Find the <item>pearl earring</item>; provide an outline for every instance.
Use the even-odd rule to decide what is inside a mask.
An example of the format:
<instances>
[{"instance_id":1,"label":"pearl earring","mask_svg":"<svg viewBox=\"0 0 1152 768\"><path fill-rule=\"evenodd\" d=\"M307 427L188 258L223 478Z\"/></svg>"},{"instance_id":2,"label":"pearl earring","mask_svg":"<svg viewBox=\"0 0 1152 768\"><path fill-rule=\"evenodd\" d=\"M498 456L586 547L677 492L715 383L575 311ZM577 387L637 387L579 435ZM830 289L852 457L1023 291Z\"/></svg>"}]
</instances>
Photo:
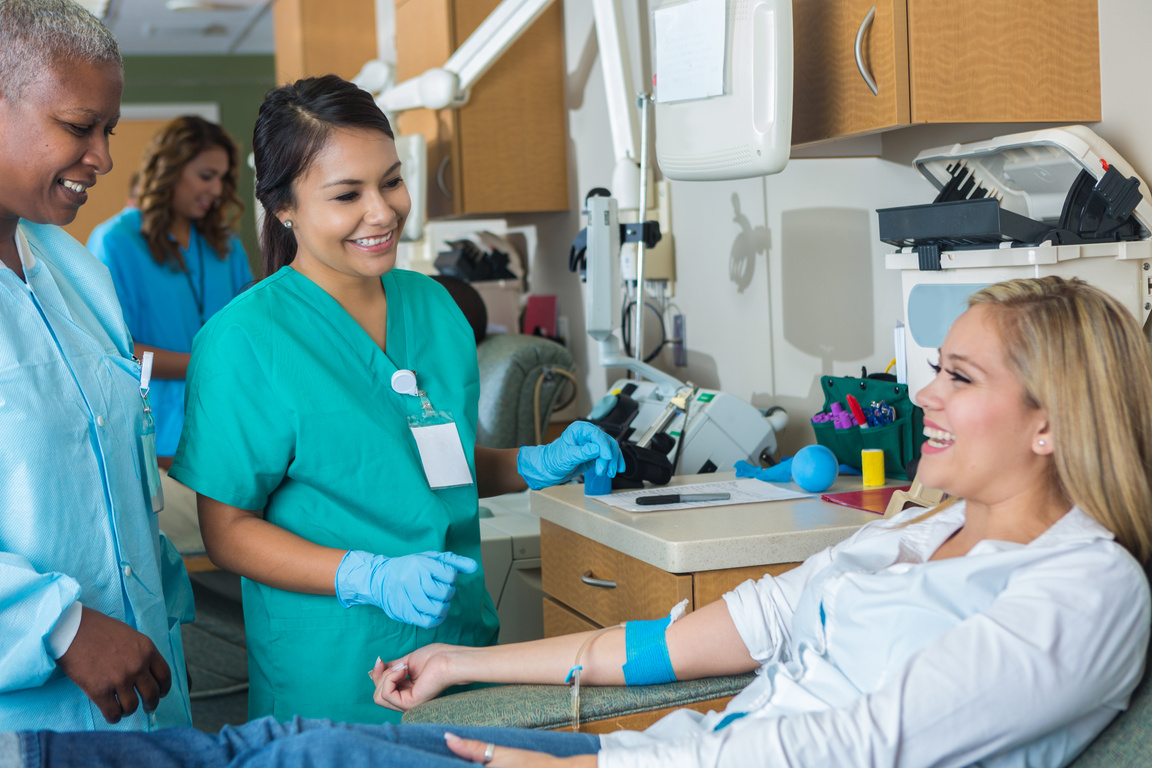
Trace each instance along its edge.
<instances>
[{"instance_id":1,"label":"pearl earring","mask_svg":"<svg viewBox=\"0 0 1152 768\"><path fill-rule=\"evenodd\" d=\"M1046 441L1044 440L1039 440L1038 443L1039 446L1044 446L1046 445Z\"/></svg>"},{"instance_id":2,"label":"pearl earring","mask_svg":"<svg viewBox=\"0 0 1152 768\"><path fill-rule=\"evenodd\" d=\"M293 223L290 219L283 222L283 226L287 229L292 229L293 227Z\"/></svg>"}]
</instances>

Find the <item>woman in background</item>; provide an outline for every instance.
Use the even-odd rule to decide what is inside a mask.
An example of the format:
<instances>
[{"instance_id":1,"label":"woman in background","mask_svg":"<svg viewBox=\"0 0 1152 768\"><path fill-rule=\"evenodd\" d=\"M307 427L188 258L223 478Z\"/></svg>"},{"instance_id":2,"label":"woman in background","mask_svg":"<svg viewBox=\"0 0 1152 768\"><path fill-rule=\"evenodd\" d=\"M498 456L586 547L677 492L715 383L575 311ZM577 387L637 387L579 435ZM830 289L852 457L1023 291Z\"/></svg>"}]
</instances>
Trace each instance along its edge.
<instances>
[{"instance_id":1,"label":"woman in background","mask_svg":"<svg viewBox=\"0 0 1152 768\"><path fill-rule=\"evenodd\" d=\"M196 116L182 116L170 122L154 136L144 154L138 173L135 209L129 207L95 228L86 245L109 269L139 358L141 351L154 352L151 390L158 456L171 457L175 452L183 422L184 383L193 338L207 320L240 292L253 279L246 254L234 232L243 208L236 191L238 146L220 126Z\"/></svg>"},{"instance_id":2,"label":"woman in background","mask_svg":"<svg viewBox=\"0 0 1152 768\"><path fill-rule=\"evenodd\" d=\"M154 354L150 394L156 427L156 447L165 501L159 523L180 552L203 552L194 493L166 475L183 427L185 380L193 339L206 322L253 280L246 253L234 232L243 207L236 192L238 146L220 126L197 116L182 116L171 121L153 137L134 176L132 195L134 203L97 227L88 240L87 248L109 268L139 358L147 350Z\"/></svg>"}]
</instances>

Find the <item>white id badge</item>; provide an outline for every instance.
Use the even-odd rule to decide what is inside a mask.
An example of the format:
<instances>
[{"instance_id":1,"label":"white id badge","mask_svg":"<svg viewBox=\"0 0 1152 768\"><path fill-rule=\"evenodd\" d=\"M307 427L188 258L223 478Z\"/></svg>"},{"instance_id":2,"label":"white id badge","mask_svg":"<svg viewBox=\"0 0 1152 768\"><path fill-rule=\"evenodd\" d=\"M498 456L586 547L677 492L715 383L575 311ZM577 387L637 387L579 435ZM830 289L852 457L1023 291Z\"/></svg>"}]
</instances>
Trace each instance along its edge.
<instances>
[{"instance_id":1,"label":"white id badge","mask_svg":"<svg viewBox=\"0 0 1152 768\"><path fill-rule=\"evenodd\" d=\"M164 509L164 495L157 460L155 440L155 424L148 395L153 355L153 352L144 352L141 364L141 385L140 389L143 405L143 418L139 435L143 466L146 482L146 489L154 514Z\"/></svg>"},{"instance_id":2,"label":"white id badge","mask_svg":"<svg viewBox=\"0 0 1152 768\"><path fill-rule=\"evenodd\" d=\"M447 412L425 411L407 418L416 442L425 474L430 487L434 489L471 485L473 480L456 425Z\"/></svg>"}]
</instances>

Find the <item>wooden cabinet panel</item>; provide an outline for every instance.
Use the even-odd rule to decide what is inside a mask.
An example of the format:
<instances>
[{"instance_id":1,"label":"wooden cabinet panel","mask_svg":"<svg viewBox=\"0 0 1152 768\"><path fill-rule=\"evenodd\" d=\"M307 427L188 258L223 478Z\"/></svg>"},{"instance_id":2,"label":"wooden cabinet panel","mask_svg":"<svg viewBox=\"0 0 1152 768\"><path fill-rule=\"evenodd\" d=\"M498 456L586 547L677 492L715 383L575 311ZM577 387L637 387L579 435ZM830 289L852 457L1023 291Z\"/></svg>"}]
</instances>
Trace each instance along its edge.
<instances>
[{"instance_id":1,"label":"wooden cabinet panel","mask_svg":"<svg viewBox=\"0 0 1152 768\"><path fill-rule=\"evenodd\" d=\"M589 620L546 595L543 599L543 617L544 637L546 638L599 629L600 627Z\"/></svg>"},{"instance_id":2,"label":"wooden cabinet panel","mask_svg":"<svg viewBox=\"0 0 1152 768\"><path fill-rule=\"evenodd\" d=\"M799 563L776 564L698 572L694 574L693 603L697 609L717 600L740 584L749 579L758 580L767 574L775 576L795 568Z\"/></svg>"},{"instance_id":3,"label":"wooden cabinet panel","mask_svg":"<svg viewBox=\"0 0 1152 768\"><path fill-rule=\"evenodd\" d=\"M670 574L542 519L540 535L543 589L545 593L601 626L606 626L630 619L652 619L666 616L673 605L688 598L691 611L692 576ZM581 578L615 582L614 588L591 585Z\"/></svg>"},{"instance_id":4,"label":"wooden cabinet panel","mask_svg":"<svg viewBox=\"0 0 1152 768\"><path fill-rule=\"evenodd\" d=\"M1010 2L955 2L951 0L908 0L908 29L913 123L966 122L1093 122L1101 120L1098 11L1096 1L1072 0L1014 0Z\"/></svg>"},{"instance_id":5,"label":"wooden cabinet panel","mask_svg":"<svg viewBox=\"0 0 1152 768\"><path fill-rule=\"evenodd\" d=\"M411 110L399 116L400 131L424 134L428 148L429 172L428 215L432 218L457 215L569 210L567 174L567 130L564 86L563 9L558 3L546 10L473 86L466 106L453 110ZM441 66L498 4L500 0L405 0L396 3L397 80L404 81L432 67Z\"/></svg>"},{"instance_id":6,"label":"wooden cabinet panel","mask_svg":"<svg viewBox=\"0 0 1152 768\"><path fill-rule=\"evenodd\" d=\"M336 4L328 0L277 0L272 5L275 45L275 67L277 83L289 83L301 78L333 73L345 79L353 78L366 62L376 57L378 49L377 44L374 0L342 0Z\"/></svg>"},{"instance_id":7,"label":"wooden cabinet panel","mask_svg":"<svg viewBox=\"0 0 1152 768\"><path fill-rule=\"evenodd\" d=\"M804 144L839 136L872 132L909 122L909 89L905 0L793 0L794 74L792 144ZM854 55L855 39L872 7L876 12L863 37L862 61L877 85L877 95L872 93L858 69Z\"/></svg>"},{"instance_id":8,"label":"wooden cabinet panel","mask_svg":"<svg viewBox=\"0 0 1152 768\"><path fill-rule=\"evenodd\" d=\"M838 137L879 131L910 124L981 122L1096 122L1101 117L1098 14L1097 0L966 0L809 0L793 0L794 78L793 145L803 145ZM878 92L873 96L860 73L854 52L855 37L872 7L876 13L862 40L862 63L875 79Z\"/></svg>"}]
</instances>

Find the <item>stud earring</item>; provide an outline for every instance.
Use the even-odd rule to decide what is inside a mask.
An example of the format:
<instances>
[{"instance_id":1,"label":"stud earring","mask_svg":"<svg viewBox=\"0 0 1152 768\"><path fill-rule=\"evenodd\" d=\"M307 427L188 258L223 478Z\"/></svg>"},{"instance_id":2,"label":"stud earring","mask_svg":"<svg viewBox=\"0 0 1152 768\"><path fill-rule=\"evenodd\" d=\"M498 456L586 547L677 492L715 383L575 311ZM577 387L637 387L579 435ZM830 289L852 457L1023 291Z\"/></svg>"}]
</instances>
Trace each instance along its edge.
<instances>
[{"instance_id":1,"label":"stud earring","mask_svg":"<svg viewBox=\"0 0 1152 768\"><path fill-rule=\"evenodd\" d=\"M1039 446L1044 446L1046 445L1046 441L1044 440L1039 440L1038 443Z\"/></svg>"},{"instance_id":2,"label":"stud earring","mask_svg":"<svg viewBox=\"0 0 1152 768\"><path fill-rule=\"evenodd\" d=\"M293 223L291 219L283 221L283 226L287 229L292 229L293 227Z\"/></svg>"}]
</instances>

